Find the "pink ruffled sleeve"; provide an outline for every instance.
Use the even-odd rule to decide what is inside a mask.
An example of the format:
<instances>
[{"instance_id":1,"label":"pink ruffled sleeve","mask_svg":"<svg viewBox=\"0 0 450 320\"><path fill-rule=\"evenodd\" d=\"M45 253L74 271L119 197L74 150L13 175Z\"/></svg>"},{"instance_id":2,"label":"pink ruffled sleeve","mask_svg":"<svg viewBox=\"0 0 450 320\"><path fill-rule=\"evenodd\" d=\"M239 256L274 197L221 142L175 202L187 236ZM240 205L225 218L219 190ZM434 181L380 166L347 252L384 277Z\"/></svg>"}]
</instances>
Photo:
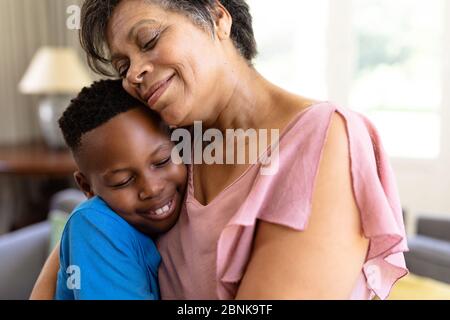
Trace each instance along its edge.
<instances>
[{"instance_id":1,"label":"pink ruffled sleeve","mask_svg":"<svg viewBox=\"0 0 450 320\"><path fill-rule=\"evenodd\" d=\"M360 212L364 234L370 240L369 251L362 272L366 281L367 290L382 299L387 298L394 283L400 278L407 274L403 254L407 249L406 239L400 202L394 176L386 154L382 147L377 131L369 121L358 113L327 103L322 103L311 108L300 116L285 132L280 141L279 168L276 175L268 176L258 174L247 199L222 232L217 246L217 296L222 299L233 299L249 259L257 220L278 224L300 231L305 230L311 213L314 184L326 138L333 114L337 112L343 117L346 123L350 150L352 183L356 202Z\"/></svg>"}]
</instances>

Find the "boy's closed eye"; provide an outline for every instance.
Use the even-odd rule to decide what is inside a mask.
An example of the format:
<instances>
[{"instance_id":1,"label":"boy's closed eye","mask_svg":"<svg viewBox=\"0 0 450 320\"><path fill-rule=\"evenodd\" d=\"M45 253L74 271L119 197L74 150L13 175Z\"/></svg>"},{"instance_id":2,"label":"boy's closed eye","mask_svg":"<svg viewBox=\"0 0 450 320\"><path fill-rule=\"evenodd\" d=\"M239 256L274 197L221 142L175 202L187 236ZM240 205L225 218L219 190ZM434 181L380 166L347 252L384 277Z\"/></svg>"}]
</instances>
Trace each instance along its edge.
<instances>
[{"instance_id":1,"label":"boy's closed eye","mask_svg":"<svg viewBox=\"0 0 450 320\"><path fill-rule=\"evenodd\" d=\"M109 183L110 187L116 189L120 189L129 186L134 181L135 177L134 174L133 176L127 177L118 182L113 182ZM156 168L160 168L165 166L171 163L171 156L168 157L158 162L153 165Z\"/></svg>"},{"instance_id":2,"label":"boy's closed eye","mask_svg":"<svg viewBox=\"0 0 450 320\"><path fill-rule=\"evenodd\" d=\"M123 188L129 186L134 179L133 175L132 177L129 178L122 182L116 183L118 184L113 184L111 187L115 189L118 189Z\"/></svg>"},{"instance_id":3,"label":"boy's closed eye","mask_svg":"<svg viewBox=\"0 0 450 320\"><path fill-rule=\"evenodd\" d=\"M158 168L161 167L162 167L170 163L171 161L171 157L169 156L170 157L166 158L163 160L153 165Z\"/></svg>"}]
</instances>

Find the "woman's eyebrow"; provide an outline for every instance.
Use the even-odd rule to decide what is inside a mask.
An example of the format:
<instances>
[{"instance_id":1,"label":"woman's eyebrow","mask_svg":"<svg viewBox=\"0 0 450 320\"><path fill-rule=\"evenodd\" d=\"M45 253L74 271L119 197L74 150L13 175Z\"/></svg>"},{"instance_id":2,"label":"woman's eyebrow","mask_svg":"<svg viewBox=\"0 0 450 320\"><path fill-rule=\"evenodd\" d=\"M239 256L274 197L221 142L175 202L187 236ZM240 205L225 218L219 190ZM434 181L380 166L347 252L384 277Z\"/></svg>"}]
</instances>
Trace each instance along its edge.
<instances>
[{"instance_id":1,"label":"woman's eyebrow","mask_svg":"<svg viewBox=\"0 0 450 320\"><path fill-rule=\"evenodd\" d=\"M146 24L159 24L159 22L153 19L143 19L136 23L131 29L128 34L127 39L130 40L134 38L138 28L143 25Z\"/></svg>"},{"instance_id":2,"label":"woman's eyebrow","mask_svg":"<svg viewBox=\"0 0 450 320\"><path fill-rule=\"evenodd\" d=\"M137 30L139 27L145 24L158 24L160 23L156 20L152 19L143 19L136 23L130 30L127 36L127 40L129 41L133 39L136 36ZM112 54L110 58L109 57L109 61L113 64L116 63L114 62L121 59L125 56L121 54Z\"/></svg>"}]
</instances>

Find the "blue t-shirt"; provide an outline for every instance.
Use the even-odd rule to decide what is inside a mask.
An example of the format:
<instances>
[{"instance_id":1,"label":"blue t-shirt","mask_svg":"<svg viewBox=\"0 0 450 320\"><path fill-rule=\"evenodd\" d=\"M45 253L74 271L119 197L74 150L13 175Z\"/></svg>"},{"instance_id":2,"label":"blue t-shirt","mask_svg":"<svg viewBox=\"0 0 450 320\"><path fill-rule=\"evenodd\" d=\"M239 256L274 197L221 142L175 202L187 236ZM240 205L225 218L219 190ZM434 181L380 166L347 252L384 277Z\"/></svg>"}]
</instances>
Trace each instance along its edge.
<instances>
[{"instance_id":1,"label":"blue t-shirt","mask_svg":"<svg viewBox=\"0 0 450 320\"><path fill-rule=\"evenodd\" d=\"M157 273L161 258L152 239L135 229L122 218L110 209L106 203L99 197L95 197L79 205L73 212L66 225L61 239L60 262L55 300L114 300L118 299L129 300L154 300L159 299L159 293Z\"/></svg>"}]
</instances>

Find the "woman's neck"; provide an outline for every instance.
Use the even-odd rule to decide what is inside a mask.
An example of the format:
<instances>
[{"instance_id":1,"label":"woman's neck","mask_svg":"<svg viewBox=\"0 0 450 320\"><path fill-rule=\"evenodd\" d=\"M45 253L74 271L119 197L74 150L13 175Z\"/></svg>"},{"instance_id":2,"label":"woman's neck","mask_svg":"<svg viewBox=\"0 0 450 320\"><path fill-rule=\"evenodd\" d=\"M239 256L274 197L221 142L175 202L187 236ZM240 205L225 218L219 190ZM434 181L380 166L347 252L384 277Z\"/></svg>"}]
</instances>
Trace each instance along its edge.
<instances>
[{"instance_id":1,"label":"woman's neck","mask_svg":"<svg viewBox=\"0 0 450 320\"><path fill-rule=\"evenodd\" d=\"M206 127L220 129L223 133L227 129L240 129L259 128L266 123L274 111L274 102L278 96L282 95L282 90L269 82L252 67L245 65L241 65L229 71L226 77L229 80L223 86L220 94L221 98L216 110L216 118L210 123L206 123Z\"/></svg>"}]
</instances>

